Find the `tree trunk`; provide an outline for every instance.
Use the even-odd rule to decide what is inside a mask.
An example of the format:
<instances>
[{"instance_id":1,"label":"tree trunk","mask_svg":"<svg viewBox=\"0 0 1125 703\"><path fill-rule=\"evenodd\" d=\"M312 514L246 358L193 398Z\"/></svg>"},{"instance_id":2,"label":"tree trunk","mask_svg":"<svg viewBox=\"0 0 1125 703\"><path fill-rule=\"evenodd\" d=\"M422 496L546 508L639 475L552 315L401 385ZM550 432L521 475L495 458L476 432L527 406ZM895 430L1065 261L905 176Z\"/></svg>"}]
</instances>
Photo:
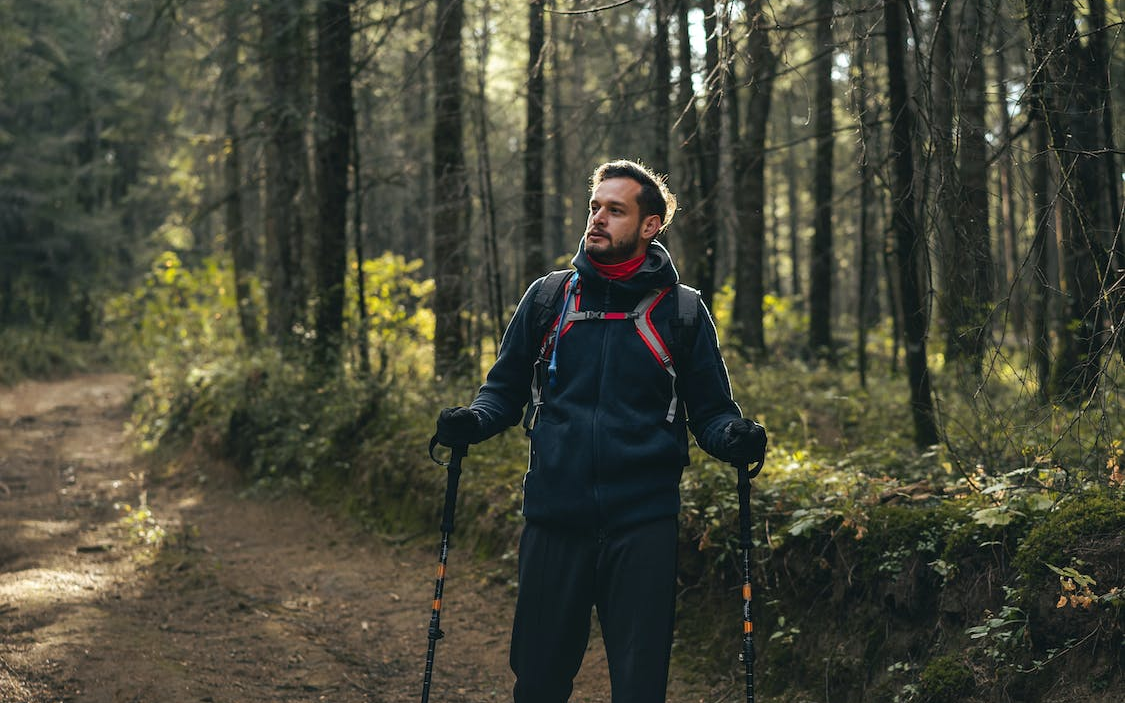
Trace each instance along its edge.
<instances>
[{"instance_id":1,"label":"tree trunk","mask_svg":"<svg viewBox=\"0 0 1125 703\"><path fill-rule=\"evenodd\" d=\"M817 16L815 50L818 56L815 61L815 113L816 155L814 161L814 231L810 261L810 287L809 310L810 315L809 348L813 357L829 360L835 359L831 333L831 325L834 263L832 221L834 127L832 69L834 52L832 29L833 0L818 0L816 7Z\"/></svg>"},{"instance_id":2,"label":"tree trunk","mask_svg":"<svg viewBox=\"0 0 1125 703\"><path fill-rule=\"evenodd\" d=\"M347 249L347 214L350 123L354 114L351 78L351 36L352 32L350 0L319 0L317 15L317 75L316 112L317 202L319 239L317 275L316 338L317 361L329 369L339 365L343 334Z\"/></svg>"},{"instance_id":3,"label":"tree trunk","mask_svg":"<svg viewBox=\"0 0 1125 703\"><path fill-rule=\"evenodd\" d=\"M354 253L356 264L356 332L360 373L365 377L371 374L368 315L366 305L367 296L364 263L366 259L365 253L364 196L361 167L361 152L359 141L357 114L353 103L353 108L350 118L349 130L351 135L352 165L353 221Z\"/></svg>"},{"instance_id":4,"label":"tree trunk","mask_svg":"<svg viewBox=\"0 0 1125 703\"><path fill-rule=\"evenodd\" d=\"M1000 142L1003 146L999 159L1000 200L1001 210L1000 225L1003 233L1004 271L1005 275L1007 306L1013 330L1020 336L1026 329L1026 310L1024 288L1020 280L1020 255L1015 212L1014 174L1011 139L1011 116L1007 100L1008 86L1007 75L1008 67L1003 46L996 49L1001 126Z\"/></svg>"},{"instance_id":5,"label":"tree trunk","mask_svg":"<svg viewBox=\"0 0 1125 703\"><path fill-rule=\"evenodd\" d=\"M237 119L239 80L240 13L234 5L223 8L224 43L221 48L221 67L220 82L223 102L226 157L223 162L223 175L226 194L224 205L225 228L232 261L235 294L240 330L246 345L254 349L259 343L258 315L251 294L249 281L254 268L254 254L252 240L245 225L243 211L241 161L242 141Z\"/></svg>"},{"instance_id":6,"label":"tree trunk","mask_svg":"<svg viewBox=\"0 0 1125 703\"><path fill-rule=\"evenodd\" d=\"M551 79L549 83L551 94L551 162L552 185L549 196L552 205L550 233L548 240L551 244L551 250L548 256L548 262L556 256L572 251L573 242L568 234L567 225L567 203L572 201L566 196L569 191L567 175L567 141L565 127L564 101L562 95L562 82L564 74L561 68L562 45L558 15L552 13L549 28L551 35ZM667 123L665 130L667 144Z\"/></svg>"},{"instance_id":7,"label":"tree trunk","mask_svg":"<svg viewBox=\"0 0 1125 703\"><path fill-rule=\"evenodd\" d=\"M1040 400L1045 403L1049 401L1049 394L1051 371L1051 348L1050 305L1052 290L1049 262L1049 252L1055 241L1055 206L1051 191L1051 176L1048 128L1040 108L1033 107L1034 112L1032 174L1034 226L1034 235L1031 251L1034 273L1029 296L1029 312L1031 319L1031 355L1035 366Z\"/></svg>"},{"instance_id":8,"label":"tree trunk","mask_svg":"<svg viewBox=\"0 0 1125 703\"><path fill-rule=\"evenodd\" d=\"M786 187L788 218L789 252L791 264L790 269L790 294L796 310L804 310L804 299L800 276L800 263L802 259L800 249L800 232L799 201L800 187L798 181L798 174L796 138L792 118L785 119L785 141L789 145L786 151ZM791 89L788 96L788 108L792 108L795 93Z\"/></svg>"},{"instance_id":9,"label":"tree trunk","mask_svg":"<svg viewBox=\"0 0 1125 703\"><path fill-rule=\"evenodd\" d=\"M978 2L969 0L942 6L935 32L932 84L934 111L933 141L935 145L938 185L936 220L942 289L939 297L945 325L945 354L952 365L979 378L992 315L992 260L988 211L988 151L985 139L985 81L983 59L983 30ZM954 113L958 144L954 145ZM953 27L954 18L960 18L960 25Z\"/></svg>"},{"instance_id":10,"label":"tree trunk","mask_svg":"<svg viewBox=\"0 0 1125 703\"><path fill-rule=\"evenodd\" d=\"M952 21L955 14L949 3L941 4L935 22L930 81L932 109L931 131L937 182L934 215L934 243L939 272L938 311L945 330L944 345L947 358L958 359L957 328L963 288L957 279L960 274L958 268L964 264L958 257L963 253L958 250L956 214L959 208L960 185L954 143L954 106L956 78L954 72L954 52Z\"/></svg>"},{"instance_id":11,"label":"tree trunk","mask_svg":"<svg viewBox=\"0 0 1125 703\"><path fill-rule=\"evenodd\" d=\"M1119 314L1120 292L1112 284L1116 274L1111 267L1117 214L1112 211L1113 195L1118 187L1114 179L1110 182L1104 160L1108 156L1103 120L1108 104L1095 44L1080 42L1072 0L1026 0L1032 52L1040 75L1044 116L1050 128L1051 149L1059 165L1062 215L1062 257L1069 311L1052 380L1053 395L1066 403L1077 403L1092 396L1099 385L1103 352L1111 347L1110 320Z\"/></svg>"},{"instance_id":12,"label":"tree trunk","mask_svg":"<svg viewBox=\"0 0 1125 703\"><path fill-rule=\"evenodd\" d=\"M903 315L903 323L910 388L910 401L915 430L915 444L920 448L931 446L939 441L926 353L927 310L920 288L919 256L925 245L916 223L914 189L915 169L913 155L914 118L909 106L905 72L905 39L902 26L906 0L887 0L884 6L892 143L890 156L892 163L892 227L895 233Z\"/></svg>"},{"instance_id":13,"label":"tree trunk","mask_svg":"<svg viewBox=\"0 0 1125 703\"><path fill-rule=\"evenodd\" d=\"M654 66L655 74L653 84L654 95L653 136L652 161L650 165L655 172L668 175L670 169L669 156L669 128L671 113L671 58L668 28L670 3L675 0L654 0L655 8Z\"/></svg>"},{"instance_id":14,"label":"tree trunk","mask_svg":"<svg viewBox=\"0 0 1125 703\"><path fill-rule=\"evenodd\" d=\"M299 0L276 0L260 5L263 54L269 104L263 113L266 126L264 228L267 247L267 290L270 303L267 321L269 333L283 349L291 349L298 342L297 325L301 321L304 302L299 293L303 289L301 261L302 257L303 225L298 203L305 157L303 122L305 116L300 104L294 97L302 94L303 62L300 56L302 42Z\"/></svg>"},{"instance_id":15,"label":"tree trunk","mask_svg":"<svg viewBox=\"0 0 1125 703\"><path fill-rule=\"evenodd\" d=\"M984 66L983 59L983 27L980 4L975 0L965 0L963 7L963 25L958 35L965 42L956 53L960 60L958 82L962 88L958 101L960 195L955 230L958 236L957 249L965 254L962 278L964 299L962 304L958 338L959 357L967 361L970 372L979 377L985 348L989 340L993 298L992 270L993 266L988 203L988 157Z\"/></svg>"},{"instance_id":16,"label":"tree trunk","mask_svg":"<svg viewBox=\"0 0 1125 703\"><path fill-rule=\"evenodd\" d=\"M525 285L542 275L546 266L544 255L544 168L545 139L544 106L545 87L544 76L544 48L545 36L543 0L530 0L528 5L529 19L529 29L525 139L523 160L524 172L523 217L523 277Z\"/></svg>"},{"instance_id":17,"label":"tree trunk","mask_svg":"<svg viewBox=\"0 0 1125 703\"><path fill-rule=\"evenodd\" d=\"M1116 273L1119 279L1125 266L1125 242L1121 235L1122 213L1120 189L1121 175L1117 166L1117 153L1113 130L1112 92L1116 87L1111 81L1112 61L1107 40L1107 33L1105 0L1089 0L1089 23L1093 31L1090 38L1091 73L1095 75L1101 99L1103 136L1105 149L1099 156L1105 168L1108 191L1108 205L1112 231L1120 234L1115 237Z\"/></svg>"},{"instance_id":18,"label":"tree trunk","mask_svg":"<svg viewBox=\"0 0 1125 703\"><path fill-rule=\"evenodd\" d=\"M701 7L704 14L705 46L705 64L707 92L705 107L701 119L701 133L697 142L699 163L700 189L699 235L702 239L704 248L702 260L697 261L698 267L696 280L703 300L708 307L712 307L716 285L720 209L718 199L721 133L721 103L723 80L719 59L718 21L715 0L702 0Z\"/></svg>"},{"instance_id":19,"label":"tree trunk","mask_svg":"<svg viewBox=\"0 0 1125 703\"><path fill-rule=\"evenodd\" d=\"M463 1L459 0L441 0L437 5L437 15L433 34L434 108L432 140L434 165L433 176L432 220L434 236L435 289L434 294L435 333L434 344L435 375L439 378L468 376L470 372L462 314L466 307L467 252L469 245L467 230L469 198L464 159L461 98Z\"/></svg>"},{"instance_id":20,"label":"tree trunk","mask_svg":"<svg viewBox=\"0 0 1125 703\"><path fill-rule=\"evenodd\" d=\"M678 215L676 229L679 235L681 253L678 259L682 279L688 284L696 287L700 285L699 262L705 258L705 244L699 235L700 217L702 209L699 176L698 142L701 135L693 83L692 58L688 13L688 0L678 0L676 8L677 20L679 78L677 96L677 123L679 134L679 147L683 156L682 175L680 180L679 199L684 211Z\"/></svg>"},{"instance_id":21,"label":"tree trunk","mask_svg":"<svg viewBox=\"0 0 1125 703\"><path fill-rule=\"evenodd\" d=\"M745 130L732 120L732 143L735 149L735 175L736 189L735 206L739 229L736 241L736 264L733 332L742 348L752 354L763 354L766 350L763 314L765 267L765 143L775 69L777 59L771 51L763 17L761 0L748 0L746 7L748 25L747 50L751 74L746 79L749 91Z\"/></svg>"},{"instance_id":22,"label":"tree trunk","mask_svg":"<svg viewBox=\"0 0 1125 703\"><path fill-rule=\"evenodd\" d=\"M885 189L881 189L878 201L882 221L886 223L882 231L881 244L883 266L886 273L886 281L887 305L889 309L892 325L892 346L889 367L890 374L898 374L901 348L905 336L901 289L901 278L898 274L896 237L893 227L893 207L888 201L888 196Z\"/></svg>"},{"instance_id":23,"label":"tree trunk","mask_svg":"<svg viewBox=\"0 0 1125 703\"><path fill-rule=\"evenodd\" d=\"M872 180L868 148L870 141L866 64L868 47L860 36L860 43L854 59L854 83L852 92L854 111L858 117L860 133L858 175L860 182L857 258L857 305L856 309L857 347L857 366L861 387L867 387L867 332L871 316L871 308L877 304L878 287L875 272L875 254L870 235L870 205L872 189Z\"/></svg>"},{"instance_id":24,"label":"tree trunk","mask_svg":"<svg viewBox=\"0 0 1125 703\"><path fill-rule=\"evenodd\" d=\"M497 217L493 187L491 164L491 151L488 139L488 102L486 86L490 44L488 28L491 12L486 4L482 22L485 28L480 33L478 59L475 131L478 163L478 175L480 183L480 195L484 211L485 239L485 285L487 292L488 308L492 323L494 348L498 354L504 324L503 315L503 287L500 272L498 248Z\"/></svg>"}]
</instances>

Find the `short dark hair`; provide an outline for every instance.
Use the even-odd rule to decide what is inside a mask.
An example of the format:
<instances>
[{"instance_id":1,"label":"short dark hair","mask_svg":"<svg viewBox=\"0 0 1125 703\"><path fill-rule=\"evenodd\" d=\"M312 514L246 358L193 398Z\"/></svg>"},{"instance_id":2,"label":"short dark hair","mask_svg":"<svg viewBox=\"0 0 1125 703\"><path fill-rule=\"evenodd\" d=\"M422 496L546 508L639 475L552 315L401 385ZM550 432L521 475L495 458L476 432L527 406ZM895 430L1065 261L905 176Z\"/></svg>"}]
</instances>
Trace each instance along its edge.
<instances>
[{"instance_id":1,"label":"short dark hair","mask_svg":"<svg viewBox=\"0 0 1125 703\"><path fill-rule=\"evenodd\" d=\"M591 192L603 181L618 177L630 178L641 185L641 189L637 196L637 200L643 218L653 215L659 216L661 220L660 232L667 228L673 219L677 204L676 196L668 189L665 176L654 173L641 163L622 159L602 163L595 170L591 178Z\"/></svg>"}]
</instances>

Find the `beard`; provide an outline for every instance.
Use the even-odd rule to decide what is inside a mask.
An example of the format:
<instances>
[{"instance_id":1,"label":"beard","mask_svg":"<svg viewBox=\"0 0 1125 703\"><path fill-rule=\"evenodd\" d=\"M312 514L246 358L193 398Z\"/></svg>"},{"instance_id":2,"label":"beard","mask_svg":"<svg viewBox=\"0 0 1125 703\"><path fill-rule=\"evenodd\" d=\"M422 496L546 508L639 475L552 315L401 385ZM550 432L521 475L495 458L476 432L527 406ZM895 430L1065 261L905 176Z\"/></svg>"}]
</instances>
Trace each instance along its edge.
<instances>
[{"instance_id":1,"label":"beard","mask_svg":"<svg viewBox=\"0 0 1125 703\"><path fill-rule=\"evenodd\" d=\"M640 239L641 228L639 227L629 236L615 240L607 233L601 230L589 231L584 236L584 247L588 256L603 264L615 264L625 262L635 257ZM589 234L598 234L601 238L601 245L595 248L589 247Z\"/></svg>"}]
</instances>

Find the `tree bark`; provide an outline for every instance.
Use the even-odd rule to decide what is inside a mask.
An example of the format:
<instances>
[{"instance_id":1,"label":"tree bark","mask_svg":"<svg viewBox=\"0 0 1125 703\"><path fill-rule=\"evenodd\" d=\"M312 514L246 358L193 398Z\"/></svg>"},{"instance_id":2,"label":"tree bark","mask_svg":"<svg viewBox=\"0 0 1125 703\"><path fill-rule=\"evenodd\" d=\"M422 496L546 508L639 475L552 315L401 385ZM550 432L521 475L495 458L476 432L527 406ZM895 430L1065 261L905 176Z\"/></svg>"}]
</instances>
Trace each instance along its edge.
<instances>
[{"instance_id":1,"label":"tree bark","mask_svg":"<svg viewBox=\"0 0 1125 703\"><path fill-rule=\"evenodd\" d=\"M1044 116L1050 128L1052 152L1059 165L1062 215L1062 267L1069 304L1068 313L1052 381L1052 394L1063 402L1078 403L1092 396L1100 381L1103 353L1111 347L1110 320L1120 316L1120 292L1114 282L1117 276L1112 260L1117 214L1112 211L1113 196L1119 186L1109 178L1104 160L1108 154L1103 121L1108 104L1095 43L1080 43L1072 0L1026 0L1032 51L1039 75Z\"/></svg>"},{"instance_id":2,"label":"tree bark","mask_svg":"<svg viewBox=\"0 0 1125 703\"><path fill-rule=\"evenodd\" d=\"M705 258L705 244L698 235L702 206L701 201L698 150L698 142L700 138L700 123L693 83L692 56L689 29L688 0L677 0L676 10L677 24L679 78L677 88L677 123L679 135L679 148L683 156L682 173L680 180L679 199L684 211L677 216L676 230L680 233L681 251L679 262L682 280L693 286L699 286L698 262Z\"/></svg>"},{"instance_id":3,"label":"tree bark","mask_svg":"<svg viewBox=\"0 0 1125 703\"><path fill-rule=\"evenodd\" d=\"M653 132L652 169L659 174L668 174L670 169L669 156L669 128L671 113L671 58L668 28L670 3L675 0L654 0L655 11L654 64L655 77L653 81L654 101Z\"/></svg>"},{"instance_id":4,"label":"tree bark","mask_svg":"<svg viewBox=\"0 0 1125 703\"><path fill-rule=\"evenodd\" d=\"M877 306L878 287L875 272L875 251L871 243L870 224L870 205L872 189L872 179L868 148L870 141L870 118L868 112L867 71L866 64L868 47L861 37L857 37L860 41L854 60L853 87L852 95L854 110L858 118L860 135L858 159L858 175L860 182L859 211L857 233L857 296L856 319L857 369L861 386L867 388L867 331L872 317L871 308Z\"/></svg>"},{"instance_id":5,"label":"tree bark","mask_svg":"<svg viewBox=\"0 0 1125 703\"><path fill-rule=\"evenodd\" d=\"M793 300L795 309L804 310L804 299L800 276L802 258L800 248L800 240L799 193L796 137L792 117L785 120L785 141L789 144L786 155L786 190L788 214L789 251L791 264L790 269L790 295ZM790 110L795 97L792 88L787 95Z\"/></svg>"},{"instance_id":6,"label":"tree bark","mask_svg":"<svg viewBox=\"0 0 1125 703\"><path fill-rule=\"evenodd\" d=\"M888 71L892 145L890 156L892 163L892 228L894 232L904 318L903 323L910 388L910 402L915 431L915 444L921 449L935 444L939 441L926 351L927 310L920 288L919 254L925 245L916 223L914 189L915 168L913 154L914 116L909 106L905 72L905 41L902 17L907 0L888 0L884 5L886 57Z\"/></svg>"},{"instance_id":7,"label":"tree bark","mask_svg":"<svg viewBox=\"0 0 1125 703\"><path fill-rule=\"evenodd\" d=\"M931 121L931 137L937 181L935 201L933 239L939 271L938 312L945 331L944 344L946 355L953 360L958 357L957 333L962 287L956 279L959 275L958 268L964 264L958 258L956 214L959 208L960 184L954 142L954 108L955 94L954 49L952 24L954 13L950 3L940 4L935 22L930 81L932 110Z\"/></svg>"},{"instance_id":8,"label":"tree bark","mask_svg":"<svg viewBox=\"0 0 1125 703\"><path fill-rule=\"evenodd\" d=\"M567 233L567 203L572 201L566 196L569 191L567 175L567 141L564 103L562 93L562 82L564 74L561 68L563 46L558 15L552 13L549 26L551 50L550 55L551 74L549 84L551 95L551 163L552 185L549 195L551 205L550 226L548 240L551 246L547 261L552 260L552 254L557 255L571 251L573 243ZM667 144L667 125L665 125L665 141Z\"/></svg>"},{"instance_id":9,"label":"tree bark","mask_svg":"<svg viewBox=\"0 0 1125 703\"><path fill-rule=\"evenodd\" d=\"M1055 207L1051 193L1051 176L1048 127L1041 109L1032 107L1035 112L1032 139L1033 148L1032 171L1034 225L1034 236L1031 248L1033 271L1029 297L1029 311L1031 319L1031 355L1035 366L1040 400L1045 403L1049 401L1051 370L1051 346L1050 305L1052 289L1049 261L1049 253L1055 242Z\"/></svg>"},{"instance_id":10,"label":"tree bark","mask_svg":"<svg viewBox=\"0 0 1125 703\"><path fill-rule=\"evenodd\" d=\"M267 291L270 304L267 319L269 333L282 349L290 349L298 342L297 325L303 318L302 275L303 224L298 204L303 175L306 170L303 125L305 117L300 100L294 99L303 93L302 83L306 78L303 71L300 0L277 0L260 5L263 59L265 64L266 92L269 103L264 112L266 132L265 167L265 196L263 222L267 248Z\"/></svg>"},{"instance_id":11,"label":"tree bark","mask_svg":"<svg viewBox=\"0 0 1125 703\"><path fill-rule=\"evenodd\" d=\"M704 14L705 46L705 64L707 92L705 105L701 119L701 134L697 141L699 165L700 187L699 235L704 245L703 258L698 261L696 284L707 307L712 307L716 288L717 259L719 242L719 227L720 209L718 200L718 188L720 164L721 122L721 106L723 79L719 58L718 20L715 0L702 0L701 7Z\"/></svg>"},{"instance_id":12,"label":"tree bark","mask_svg":"<svg viewBox=\"0 0 1125 703\"><path fill-rule=\"evenodd\" d=\"M746 7L748 27L746 51L749 57L748 95L745 130L732 119L736 187L735 208L739 227L736 240L736 264L733 332L741 347L750 354L765 354L766 348L763 314L766 270L765 251L765 142L777 59L770 49L768 35L765 30L762 0L748 0Z\"/></svg>"},{"instance_id":13,"label":"tree bark","mask_svg":"<svg viewBox=\"0 0 1125 703\"><path fill-rule=\"evenodd\" d=\"M478 176L480 184L480 195L484 211L485 239L485 286L487 290L488 309L492 322L494 348L498 354L504 324L503 315L503 287L501 278L498 248L497 217L493 187L491 164L491 151L488 139L488 128L487 67L490 54L490 42L488 28L491 12L490 7L486 5L482 20L485 29L481 32L477 61L478 68L477 75L476 113L474 123L476 134L476 149L478 161Z\"/></svg>"},{"instance_id":14,"label":"tree bark","mask_svg":"<svg viewBox=\"0 0 1125 703\"><path fill-rule=\"evenodd\" d=\"M834 127L832 70L834 51L832 27L833 0L818 0L816 4L817 15L815 49L818 55L815 61L815 113L816 155L814 161L814 233L810 257L809 348L813 357L828 360L834 359L834 349L831 334L834 256L832 222Z\"/></svg>"},{"instance_id":15,"label":"tree bark","mask_svg":"<svg viewBox=\"0 0 1125 703\"><path fill-rule=\"evenodd\" d=\"M347 216L350 124L354 110L351 77L351 41L352 29L350 0L319 0L317 18L316 171L319 242L317 268L316 347L318 363L333 369L340 363L343 329L347 252Z\"/></svg>"},{"instance_id":16,"label":"tree bark","mask_svg":"<svg viewBox=\"0 0 1125 703\"><path fill-rule=\"evenodd\" d=\"M1000 140L1003 146L999 159L1000 202L1001 208L1000 224L1002 233L1007 306L1013 330L1018 334L1022 334L1026 328L1025 286L1021 283L1019 242L1016 223L1014 174L1011 139L1011 115L1007 100L1008 86L1007 75L1008 67L1003 46L996 49L1001 126Z\"/></svg>"},{"instance_id":17,"label":"tree bark","mask_svg":"<svg viewBox=\"0 0 1125 703\"><path fill-rule=\"evenodd\" d=\"M467 225L469 200L462 131L462 44L461 35L464 15L463 0L441 0L437 5L437 15L433 33L434 109L432 140L433 146L433 177L432 220L434 236L435 287L434 296L435 332L434 345L435 375L439 378L468 376L471 370L462 315L467 303L468 248Z\"/></svg>"},{"instance_id":18,"label":"tree bark","mask_svg":"<svg viewBox=\"0 0 1125 703\"><path fill-rule=\"evenodd\" d=\"M240 14L235 5L229 5L223 9L224 42L221 48L221 66L220 81L223 103L226 156L223 162L223 176L226 193L224 208L225 229L231 258L240 331L246 343L251 349L259 345L258 315L250 290L250 279L254 265L254 253L252 240L245 225L243 211L241 160L242 142L238 119L239 60L238 51L240 40Z\"/></svg>"},{"instance_id":19,"label":"tree bark","mask_svg":"<svg viewBox=\"0 0 1125 703\"><path fill-rule=\"evenodd\" d=\"M545 57L544 53L545 33L543 0L529 0L528 6L529 20L529 39L528 48L526 118L523 161L524 171L523 215L523 280L526 285L544 273L545 268L544 245L544 167L545 140L544 101L545 93L544 70Z\"/></svg>"},{"instance_id":20,"label":"tree bark","mask_svg":"<svg viewBox=\"0 0 1125 703\"><path fill-rule=\"evenodd\" d=\"M353 247L356 264L356 325L357 351L360 373L365 377L370 376L371 372L369 334L369 322L366 304L367 298L364 264L366 260L365 245L364 193L361 166L361 152L359 141L357 113L353 106L350 120L351 147L352 153L353 233Z\"/></svg>"},{"instance_id":21,"label":"tree bark","mask_svg":"<svg viewBox=\"0 0 1125 703\"><path fill-rule=\"evenodd\" d=\"M949 363L979 379L992 316L992 262L988 202L988 150L985 138L985 80L983 60L983 28L979 5L975 0L963 0L957 3L943 5L937 20L933 53L932 97L934 106L933 139L935 145L938 185L936 222L942 287L939 299L945 325L945 352ZM953 26L954 18L960 18L960 24Z\"/></svg>"},{"instance_id":22,"label":"tree bark","mask_svg":"<svg viewBox=\"0 0 1125 703\"><path fill-rule=\"evenodd\" d=\"M959 99L959 130L961 142L958 152L960 179L960 208L957 215L958 248L962 248L967 255L964 282L963 329L959 337L963 357L970 365L969 370L979 377L985 349L990 337L993 296L993 265L989 216L988 169L989 149L985 138L986 130L985 70L983 60L983 25L980 2L968 0L963 5L963 26L959 35L966 43L957 53L962 63L959 79L962 89Z\"/></svg>"},{"instance_id":23,"label":"tree bark","mask_svg":"<svg viewBox=\"0 0 1125 703\"><path fill-rule=\"evenodd\" d=\"M1089 46L1091 61L1091 71L1096 77L1102 105L1102 125L1105 150L1099 157L1105 168L1108 191L1108 206L1112 232L1121 233L1122 211L1120 189L1121 176L1117 164L1117 153L1113 130L1112 92L1114 87L1111 81L1112 60L1107 40L1106 11L1105 0L1089 0L1089 22L1092 28ZM1115 239L1116 270L1119 278L1125 266L1125 242L1120 234Z\"/></svg>"}]
</instances>

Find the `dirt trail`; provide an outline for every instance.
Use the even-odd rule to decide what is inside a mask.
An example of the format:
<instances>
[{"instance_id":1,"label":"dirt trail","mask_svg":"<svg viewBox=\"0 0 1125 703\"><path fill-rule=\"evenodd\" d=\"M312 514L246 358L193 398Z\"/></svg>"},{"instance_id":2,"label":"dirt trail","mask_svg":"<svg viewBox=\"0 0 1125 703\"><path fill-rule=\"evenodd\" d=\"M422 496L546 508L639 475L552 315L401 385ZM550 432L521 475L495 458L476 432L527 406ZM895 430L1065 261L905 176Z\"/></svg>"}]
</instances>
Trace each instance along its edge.
<instances>
[{"instance_id":1,"label":"dirt trail","mask_svg":"<svg viewBox=\"0 0 1125 703\"><path fill-rule=\"evenodd\" d=\"M265 501L239 497L236 484L215 465L185 466L155 481L132 455L124 431L132 379L122 375L90 375L59 382L22 384L0 391L0 702L21 703L68 701L129 703L295 701L396 702L419 700L438 535L397 546L332 519L297 499ZM471 564L459 559L454 545L442 624L448 636L439 643L431 701L446 703L509 700L512 678L506 662L514 564ZM603 649L594 636L572 698L574 702L609 702ZM163 548L155 549L144 543L144 529L164 530ZM131 527L122 521L146 504L153 518ZM669 700L702 700L673 680Z\"/></svg>"}]
</instances>

